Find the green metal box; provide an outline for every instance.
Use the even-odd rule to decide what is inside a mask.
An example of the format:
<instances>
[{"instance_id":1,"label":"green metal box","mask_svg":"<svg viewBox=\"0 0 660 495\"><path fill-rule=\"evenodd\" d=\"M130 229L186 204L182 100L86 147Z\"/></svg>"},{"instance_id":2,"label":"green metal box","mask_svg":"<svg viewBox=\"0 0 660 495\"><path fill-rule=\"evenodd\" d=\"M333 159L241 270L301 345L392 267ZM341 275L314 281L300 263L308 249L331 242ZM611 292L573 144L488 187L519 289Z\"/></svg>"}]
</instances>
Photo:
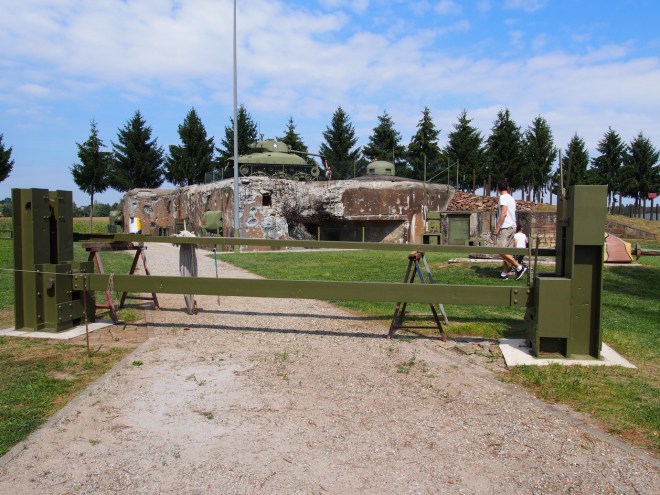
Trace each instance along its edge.
<instances>
[{"instance_id":1,"label":"green metal box","mask_svg":"<svg viewBox=\"0 0 660 495\"><path fill-rule=\"evenodd\" d=\"M452 214L447 216L448 224L448 245L466 245L470 237L470 214Z\"/></svg>"},{"instance_id":2,"label":"green metal box","mask_svg":"<svg viewBox=\"0 0 660 495\"><path fill-rule=\"evenodd\" d=\"M114 210L109 212L108 231L110 233L123 233L124 229L123 220L123 211Z\"/></svg>"},{"instance_id":3,"label":"green metal box","mask_svg":"<svg viewBox=\"0 0 660 495\"><path fill-rule=\"evenodd\" d=\"M81 291L73 291L72 274L77 273L93 273L95 263L91 262L78 262L55 264L45 264L37 265L39 285L38 297L40 308L38 318L41 330L57 332L69 329L84 322L85 310L84 305L86 301L87 307L87 321L95 321L95 306L94 293L89 291L84 297Z\"/></svg>"},{"instance_id":4,"label":"green metal box","mask_svg":"<svg viewBox=\"0 0 660 495\"><path fill-rule=\"evenodd\" d=\"M441 213L437 211L429 211L427 214L427 233L441 233Z\"/></svg>"},{"instance_id":5,"label":"green metal box","mask_svg":"<svg viewBox=\"0 0 660 495\"><path fill-rule=\"evenodd\" d=\"M207 211L202 215L202 219L201 223L204 230L208 233L220 234L222 232L223 224L223 216L222 211Z\"/></svg>"},{"instance_id":6,"label":"green metal box","mask_svg":"<svg viewBox=\"0 0 660 495\"><path fill-rule=\"evenodd\" d=\"M568 341L570 334L571 279L558 277L553 274L538 274L535 280L533 306L528 309L526 317L527 321L527 338L530 342L535 356L547 353L558 353L566 356L569 348Z\"/></svg>"}]
</instances>

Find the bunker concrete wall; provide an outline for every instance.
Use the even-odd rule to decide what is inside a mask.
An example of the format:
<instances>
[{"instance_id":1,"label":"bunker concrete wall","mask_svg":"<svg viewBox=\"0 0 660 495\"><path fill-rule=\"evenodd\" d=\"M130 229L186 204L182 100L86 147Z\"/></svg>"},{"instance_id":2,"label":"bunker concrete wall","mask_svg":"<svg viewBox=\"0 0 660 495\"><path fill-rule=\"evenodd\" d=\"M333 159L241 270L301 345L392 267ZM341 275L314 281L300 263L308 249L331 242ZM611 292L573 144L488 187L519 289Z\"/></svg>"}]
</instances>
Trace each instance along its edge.
<instances>
[{"instance_id":1,"label":"bunker concrete wall","mask_svg":"<svg viewBox=\"0 0 660 495\"><path fill-rule=\"evenodd\" d=\"M239 194L241 235L250 238L285 239L315 238L319 234L327 237L333 229L360 233L358 240L374 242L420 242L424 231L426 211L445 211L455 191L449 186L404 180L397 178L363 178L342 181L302 182L261 177L244 177L239 180ZM130 218L140 217L144 232L156 234L160 231L174 232L177 223L194 232L200 231L202 213L213 210L223 212L225 237L234 235L233 178L223 181L169 190L154 190L138 189L130 191L124 196L124 217L127 225Z\"/></svg>"}]
</instances>

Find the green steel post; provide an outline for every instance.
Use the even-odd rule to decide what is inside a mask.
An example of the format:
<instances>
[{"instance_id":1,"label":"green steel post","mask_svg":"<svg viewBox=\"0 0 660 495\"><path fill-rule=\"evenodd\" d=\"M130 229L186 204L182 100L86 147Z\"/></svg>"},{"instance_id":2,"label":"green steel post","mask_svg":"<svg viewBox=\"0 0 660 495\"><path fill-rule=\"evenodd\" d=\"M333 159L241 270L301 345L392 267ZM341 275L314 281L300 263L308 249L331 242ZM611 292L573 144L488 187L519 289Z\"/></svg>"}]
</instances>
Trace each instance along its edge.
<instances>
[{"instance_id":1,"label":"green steel post","mask_svg":"<svg viewBox=\"0 0 660 495\"><path fill-rule=\"evenodd\" d=\"M538 356L544 354L560 354L568 358L600 358L602 340L601 333L601 313L603 254L607 190L607 186L572 186L569 190L567 197L560 200L558 206L556 252L556 273L535 275L533 292L527 312L527 338L531 343L534 354Z\"/></svg>"},{"instance_id":2,"label":"green steel post","mask_svg":"<svg viewBox=\"0 0 660 495\"><path fill-rule=\"evenodd\" d=\"M30 328L36 330L44 328L43 301L39 278L36 273L36 265L50 262L50 242L49 238L50 224L49 193L46 189L12 189L13 214L12 218L14 233L15 303L15 328Z\"/></svg>"},{"instance_id":3,"label":"green steel post","mask_svg":"<svg viewBox=\"0 0 660 495\"><path fill-rule=\"evenodd\" d=\"M73 257L72 194L68 191L50 191L43 189L12 189L14 240L15 295L15 329L22 328L45 331L62 331L81 323L83 311L80 291L73 291L73 273L93 273L93 262L74 262ZM93 319L95 308L93 294L88 295L88 313Z\"/></svg>"}]
</instances>

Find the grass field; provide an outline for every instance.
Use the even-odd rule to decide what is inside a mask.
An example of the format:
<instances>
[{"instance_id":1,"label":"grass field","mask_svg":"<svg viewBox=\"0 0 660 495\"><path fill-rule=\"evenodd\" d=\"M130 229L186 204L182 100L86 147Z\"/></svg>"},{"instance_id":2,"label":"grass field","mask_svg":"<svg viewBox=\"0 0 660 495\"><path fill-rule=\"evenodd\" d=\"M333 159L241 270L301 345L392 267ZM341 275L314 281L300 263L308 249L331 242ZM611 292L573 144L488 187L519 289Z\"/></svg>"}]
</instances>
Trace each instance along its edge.
<instances>
[{"instance_id":1,"label":"grass field","mask_svg":"<svg viewBox=\"0 0 660 495\"><path fill-rule=\"evenodd\" d=\"M545 400L568 404L575 409L590 414L608 430L660 455L660 283L660 258L641 257L642 267L609 267L605 269L602 320L603 340L637 366L636 370L611 367L552 366L548 367L516 367L501 376L502 380L519 384ZM406 253L355 251L331 252L303 252L248 253L223 255L223 260L269 278L279 279L377 281L401 282L408 262ZM445 305L450 321L447 331L450 337L475 336L490 338L524 336L524 309L503 307ZM492 285L509 285L517 282L498 280L499 266L480 264L448 264L449 255L433 253L428 257L436 283ZM385 323L390 321L393 309L393 303L345 301L337 293L336 304L358 312L382 318ZM428 307L412 305L411 312L428 312Z\"/></svg>"}]
</instances>

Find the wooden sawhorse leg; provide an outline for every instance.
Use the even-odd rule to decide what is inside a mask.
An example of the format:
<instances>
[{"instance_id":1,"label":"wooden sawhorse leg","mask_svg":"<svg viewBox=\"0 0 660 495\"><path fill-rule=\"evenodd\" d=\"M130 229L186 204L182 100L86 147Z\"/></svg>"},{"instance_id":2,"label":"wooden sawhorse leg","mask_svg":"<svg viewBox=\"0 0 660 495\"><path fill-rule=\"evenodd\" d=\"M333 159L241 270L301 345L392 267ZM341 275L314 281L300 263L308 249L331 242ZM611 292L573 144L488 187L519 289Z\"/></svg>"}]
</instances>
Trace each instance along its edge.
<instances>
[{"instance_id":1,"label":"wooden sawhorse leg","mask_svg":"<svg viewBox=\"0 0 660 495\"><path fill-rule=\"evenodd\" d=\"M422 251L418 251L409 254L408 258L409 262L404 279L404 283L413 283L416 275L418 275L421 283L426 283L419 263L421 259L425 266L429 283L435 283L431 274L429 266ZM391 324L387 338L391 340L397 328L402 328L403 320L406 312L407 302L397 302L395 308ZM440 334L440 339L446 342L447 336L444 331L434 304L430 304L431 311ZM445 325L449 323L446 313L442 304L438 304L440 310L444 318Z\"/></svg>"},{"instance_id":2,"label":"wooden sawhorse leg","mask_svg":"<svg viewBox=\"0 0 660 495\"><path fill-rule=\"evenodd\" d=\"M147 249L141 244L137 246L136 251L129 274L132 275L135 273L139 259L142 258L143 265L146 275L150 275L144 250ZM126 299L143 300L152 300L156 310L160 309L158 299L156 293L151 293L151 297L137 296L128 296L128 292L123 292L120 301L119 307L121 310L124 306Z\"/></svg>"},{"instance_id":3,"label":"wooden sawhorse leg","mask_svg":"<svg viewBox=\"0 0 660 495\"><path fill-rule=\"evenodd\" d=\"M115 305L109 290L107 288L104 292L107 301L107 305L96 305L96 308L101 309L108 309L112 320L115 325L118 321L118 317ZM95 250L90 250L88 258L88 261L94 261L97 269L100 274L104 273L103 267L99 252Z\"/></svg>"}]
</instances>

